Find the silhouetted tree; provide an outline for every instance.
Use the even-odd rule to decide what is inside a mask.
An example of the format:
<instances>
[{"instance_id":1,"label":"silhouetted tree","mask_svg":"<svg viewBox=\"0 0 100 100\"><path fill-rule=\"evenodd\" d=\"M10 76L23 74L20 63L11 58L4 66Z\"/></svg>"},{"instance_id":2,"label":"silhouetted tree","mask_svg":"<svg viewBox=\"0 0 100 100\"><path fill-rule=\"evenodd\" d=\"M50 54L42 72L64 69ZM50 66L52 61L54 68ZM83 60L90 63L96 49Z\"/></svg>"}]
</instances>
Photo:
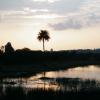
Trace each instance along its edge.
<instances>
[{"instance_id":1,"label":"silhouetted tree","mask_svg":"<svg viewBox=\"0 0 100 100\"><path fill-rule=\"evenodd\" d=\"M38 35L37 39L40 41L43 41L43 47L43 51L45 51L45 44L44 43L46 41L44 40L49 41L50 38L49 33L47 30L41 30Z\"/></svg>"},{"instance_id":2,"label":"silhouetted tree","mask_svg":"<svg viewBox=\"0 0 100 100\"><path fill-rule=\"evenodd\" d=\"M14 48L12 46L10 42L8 42L5 46L5 53L10 53L14 52Z\"/></svg>"},{"instance_id":3,"label":"silhouetted tree","mask_svg":"<svg viewBox=\"0 0 100 100\"><path fill-rule=\"evenodd\" d=\"M53 52L53 49L51 47L50 51Z\"/></svg>"},{"instance_id":4,"label":"silhouetted tree","mask_svg":"<svg viewBox=\"0 0 100 100\"><path fill-rule=\"evenodd\" d=\"M27 51L25 52L30 51L32 51L30 49L25 47L26 48L20 49L23 51Z\"/></svg>"},{"instance_id":5,"label":"silhouetted tree","mask_svg":"<svg viewBox=\"0 0 100 100\"><path fill-rule=\"evenodd\" d=\"M0 51L0 55L4 54L3 53L1 49Z\"/></svg>"}]
</instances>

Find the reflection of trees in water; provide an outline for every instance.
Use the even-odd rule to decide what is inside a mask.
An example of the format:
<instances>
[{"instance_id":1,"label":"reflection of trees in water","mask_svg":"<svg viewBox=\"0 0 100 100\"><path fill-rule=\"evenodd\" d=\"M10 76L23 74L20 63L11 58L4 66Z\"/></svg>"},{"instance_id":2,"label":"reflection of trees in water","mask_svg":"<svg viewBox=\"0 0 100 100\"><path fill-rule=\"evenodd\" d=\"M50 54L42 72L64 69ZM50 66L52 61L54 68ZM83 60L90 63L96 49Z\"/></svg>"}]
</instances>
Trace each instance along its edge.
<instances>
[{"instance_id":1,"label":"reflection of trees in water","mask_svg":"<svg viewBox=\"0 0 100 100\"><path fill-rule=\"evenodd\" d=\"M50 78L44 77L47 75L45 75L46 73L44 72L42 73L43 77L39 79L38 78L35 84L35 80L30 80L27 78L23 78L15 79L15 80L13 79L9 80L11 79L4 80L0 80L0 94L1 92L0 96L3 92L4 94L7 88L7 87L11 86L9 87L17 87L15 86L20 87L18 86L22 87L26 92L26 89L30 89L29 88L34 90L35 88L40 89L40 88L44 90L50 90L50 89L58 91L58 90L65 91L77 91L86 90L90 90L94 88L95 89L100 88L100 82L95 80L84 80L77 78ZM32 87L26 87L29 85L31 86L32 84ZM16 82L16 84L11 84L14 82ZM42 82L42 83L39 82L43 81Z\"/></svg>"},{"instance_id":2,"label":"reflection of trees in water","mask_svg":"<svg viewBox=\"0 0 100 100\"><path fill-rule=\"evenodd\" d=\"M90 90L100 88L100 82L95 80L87 80L89 79L84 80L76 78L75 79L71 78L46 78L46 77L43 79L44 83L44 88L42 89L46 89L46 84L45 83L47 80L50 84L49 85L50 87L54 85L55 85L55 88L52 90L56 90L69 91L77 91L86 90Z\"/></svg>"},{"instance_id":3,"label":"reflection of trees in water","mask_svg":"<svg viewBox=\"0 0 100 100\"><path fill-rule=\"evenodd\" d=\"M46 86L45 80L43 80L44 85L43 86L44 91L45 90L45 86ZM43 78L45 78L45 72L43 72Z\"/></svg>"},{"instance_id":4,"label":"reflection of trees in water","mask_svg":"<svg viewBox=\"0 0 100 100\"><path fill-rule=\"evenodd\" d=\"M6 94L6 88L9 87L3 84L0 84L0 96L4 96L2 95Z\"/></svg>"},{"instance_id":5,"label":"reflection of trees in water","mask_svg":"<svg viewBox=\"0 0 100 100\"><path fill-rule=\"evenodd\" d=\"M3 94L3 87L0 83L0 96L4 95Z\"/></svg>"}]
</instances>

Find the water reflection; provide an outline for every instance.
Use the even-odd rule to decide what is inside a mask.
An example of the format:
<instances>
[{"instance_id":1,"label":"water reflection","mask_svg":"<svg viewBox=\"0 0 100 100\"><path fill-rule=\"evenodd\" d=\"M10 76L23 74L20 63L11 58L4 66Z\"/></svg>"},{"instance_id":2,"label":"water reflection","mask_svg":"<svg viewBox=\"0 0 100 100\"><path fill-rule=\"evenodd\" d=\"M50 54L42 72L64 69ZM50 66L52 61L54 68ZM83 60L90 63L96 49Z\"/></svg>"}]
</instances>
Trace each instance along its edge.
<instances>
[{"instance_id":1,"label":"water reflection","mask_svg":"<svg viewBox=\"0 0 100 100\"><path fill-rule=\"evenodd\" d=\"M5 78L0 80L0 86L1 86L3 91L5 91L6 87L10 86L13 87L17 87L19 86L24 88L31 89L39 88L48 90L51 89L56 91L60 89L61 90L65 91L66 90L68 91L77 90L77 91L84 88L99 87L100 87L100 67L98 66L90 65L92 66L87 66L83 67L79 66L79 67L67 69L62 71L54 71L42 73L40 73L34 76L32 76L28 78Z\"/></svg>"},{"instance_id":2,"label":"water reflection","mask_svg":"<svg viewBox=\"0 0 100 100\"><path fill-rule=\"evenodd\" d=\"M63 78L63 77L68 78L77 78L88 79L92 80L90 79L99 80L100 80L100 67L98 66L90 65L92 66L87 66L83 67L79 66L81 67L72 68L62 71L57 72L59 71L55 72L47 72L45 76L47 77L54 78L60 78L58 77Z\"/></svg>"}]
</instances>

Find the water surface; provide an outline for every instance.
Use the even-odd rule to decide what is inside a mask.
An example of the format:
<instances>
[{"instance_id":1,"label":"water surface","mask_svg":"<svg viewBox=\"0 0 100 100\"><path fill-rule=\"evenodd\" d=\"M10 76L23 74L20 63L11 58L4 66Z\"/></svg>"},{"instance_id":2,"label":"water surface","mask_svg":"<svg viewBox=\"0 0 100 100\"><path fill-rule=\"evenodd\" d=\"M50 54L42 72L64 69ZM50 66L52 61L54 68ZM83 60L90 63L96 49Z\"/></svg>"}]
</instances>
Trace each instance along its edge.
<instances>
[{"instance_id":1,"label":"water surface","mask_svg":"<svg viewBox=\"0 0 100 100\"><path fill-rule=\"evenodd\" d=\"M9 86L15 87L20 86L26 89L26 88L29 89L39 88L46 89L50 89L57 90L62 89L62 90L66 89L68 90L75 89L79 89L84 87L87 88L85 87L90 87L94 85L95 86L100 86L99 84L100 80L100 66L92 65L88 65L90 66L79 66L74 68L70 68L65 70L57 71L43 72L32 76L27 78L20 78L22 77L14 78L5 78L1 80L0 81L0 82L3 87L3 89ZM89 81L83 82L86 80L91 80Z\"/></svg>"},{"instance_id":2,"label":"water surface","mask_svg":"<svg viewBox=\"0 0 100 100\"><path fill-rule=\"evenodd\" d=\"M47 72L45 73L45 77L56 78L75 78L88 79L92 80L92 79L96 80L100 80L100 66L92 65L88 66L86 66L82 67L84 66L79 66L75 68L71 68L61 71L52 71L54 72L50 71L52 72ZM41 77L43 75L41 74L36 75Z\"/></svg>"}]
</instances>

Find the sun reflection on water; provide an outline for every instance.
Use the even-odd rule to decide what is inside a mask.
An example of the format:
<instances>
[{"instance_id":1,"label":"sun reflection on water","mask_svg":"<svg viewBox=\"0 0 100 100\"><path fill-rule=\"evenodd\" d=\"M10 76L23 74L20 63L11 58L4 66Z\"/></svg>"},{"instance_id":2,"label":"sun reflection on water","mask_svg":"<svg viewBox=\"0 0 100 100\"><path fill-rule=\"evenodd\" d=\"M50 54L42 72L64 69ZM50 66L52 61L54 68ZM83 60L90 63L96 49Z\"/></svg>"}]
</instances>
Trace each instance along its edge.
<instances>
[{"instance_id":1,"label":"sun reflection on water","mask_svg":"<svg viewBox=\"0 0 100 100\"><path fill-rule=\"evenodd\" d=\"M91 66L86 66L82 67L80 66L75 68L71 68L61 71L53 71L40 73L34 76L34 75L28 78L7 78L3 79L3 87L6 88L6 86L10 86L9 85L14 87L19 86L23 87L24 88L33 89L37 88L35 89L43 89L50 90L48 89L56 90L54 91L61 89L61 87L64 91L65 87L62 85L66 85L66 89L69 90L73 88L75 89L79 89L80 87L78 85L78 83L77 83L75 87L72 86L74 81L75 83L76 81L79 82L80 84L79 80L70 80L73 82L69 84L62 83L65 82L69 83L68 82L68 81L71 77L71 79L75 79L80 78L78 79L87 80L85 79L100 81L100 68L99 66L89 65ZM58 79L60 78L60 81L55 79L59 78ZM71 86L70 88L70 84L72 84Z\"/></svg>"}]
</instances>

